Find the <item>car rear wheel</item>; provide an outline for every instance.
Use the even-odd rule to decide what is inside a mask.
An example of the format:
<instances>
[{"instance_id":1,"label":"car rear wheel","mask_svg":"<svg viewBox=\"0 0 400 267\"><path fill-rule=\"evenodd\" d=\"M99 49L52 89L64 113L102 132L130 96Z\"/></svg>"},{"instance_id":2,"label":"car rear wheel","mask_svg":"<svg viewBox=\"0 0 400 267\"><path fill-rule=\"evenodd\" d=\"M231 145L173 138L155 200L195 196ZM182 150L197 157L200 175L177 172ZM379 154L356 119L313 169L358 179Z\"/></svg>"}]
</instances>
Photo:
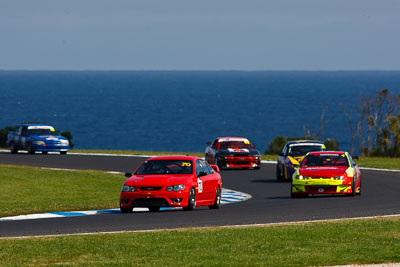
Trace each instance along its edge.
<instances>
[{"instance_id":1,"label":"car rear wheel","mask_svg":"<svg viewBox=\"0 0 400 267\"><path fill-rule=\"evenodd\" d=\"M160 209L160 207L148 207L149 211L152 212L158 212Z\"/></svg>"},{"instance_id":2,"label":"car rear wheel","mask_svg":"<svg viewBox=\"0 0 400 267\"><path fill-rule=\"evenodd\" d=\"M218 186L216 190L215 196L214 203L213 205L209 205L209 208L212 209L219 209L221 205L221 190L219 186Z\"/></svg>"},{"instance_id":3,"label":"car rear wheel","mask_svg":"<svg viewBox=\"0 0 400 267\"><path fill-rule=\"evenodd\" d=\"M121 214L122 213L131 213L133 211L133 207L130 207L126 208L120 207Z\"/></svg>"},{"instance_id":4,"label":"car rear wheel","mask_svg":"<svg viewBox=\"0 0 400 267\"><path fill-rule=\"evenodd\" d=\"M193 210L196 206L196 193L194 188L191 188L190 193L189 191L188 201L188 205L187 207L183 207L184 210L189 211Z\"/></svg>"}]
</instances>

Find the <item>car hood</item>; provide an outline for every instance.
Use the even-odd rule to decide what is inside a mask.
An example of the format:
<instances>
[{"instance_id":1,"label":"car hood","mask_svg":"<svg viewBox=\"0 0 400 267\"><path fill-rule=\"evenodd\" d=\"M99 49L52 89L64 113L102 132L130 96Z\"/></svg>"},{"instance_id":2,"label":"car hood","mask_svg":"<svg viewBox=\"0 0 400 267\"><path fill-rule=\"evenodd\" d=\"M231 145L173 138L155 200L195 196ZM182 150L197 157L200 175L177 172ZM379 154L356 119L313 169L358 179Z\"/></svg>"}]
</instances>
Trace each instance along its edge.
<instances>
[{"instance_id":1,"label":"car hood","mask_svg":"<svg viewBox=\"0 0 400 267\"><path fill-rule=\"evenodd\" d=\"M192 174L186 175L168 175L162 174L164 175L135 175L126 180L125 184L128 184L138 186L162 186L176 184L183 184L193 176Z\"/></svg>"},{"instance_id":2,"label":"car hood","mask_svg":"<svg viewBox=\"0 0 400 267\"><path fill-rule=\"evenodd\" d=\"M314 177L331 177L340 176L344 174L348 167L346 166L325 166L317 167L319 166L314 166L312 167L301 167L300 170L300 175Z\"/></svg>"}]
</instances>

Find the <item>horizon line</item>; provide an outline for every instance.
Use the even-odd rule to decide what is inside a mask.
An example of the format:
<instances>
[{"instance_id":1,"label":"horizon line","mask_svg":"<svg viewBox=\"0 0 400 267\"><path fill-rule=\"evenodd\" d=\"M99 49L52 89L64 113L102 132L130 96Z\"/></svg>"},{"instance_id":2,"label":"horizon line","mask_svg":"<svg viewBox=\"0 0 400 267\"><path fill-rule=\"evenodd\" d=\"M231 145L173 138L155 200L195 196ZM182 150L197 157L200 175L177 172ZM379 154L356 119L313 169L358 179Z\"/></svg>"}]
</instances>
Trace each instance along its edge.
<instances>
[{"instance_id":1,"label":"horizon line","mask_svg":"<svg viewBox=\"0 0 400 267\"><path fill-rule=\"evenodd\" d=\"M352 69L343 69L331 70L327 69L321 70L314 69L306 70L298 70L294 69L292 70L288 69L288 70L279 69L275 70L269 69L252 70L230 69L212 69L208 70L200 69L0 69L0 71L24 71L28 72L41 71L67 72L79 72L83 71L90 72L373 72L393 72L400 71L400 69L358 69L360 70Z\"/></svg>"}]
</instances>

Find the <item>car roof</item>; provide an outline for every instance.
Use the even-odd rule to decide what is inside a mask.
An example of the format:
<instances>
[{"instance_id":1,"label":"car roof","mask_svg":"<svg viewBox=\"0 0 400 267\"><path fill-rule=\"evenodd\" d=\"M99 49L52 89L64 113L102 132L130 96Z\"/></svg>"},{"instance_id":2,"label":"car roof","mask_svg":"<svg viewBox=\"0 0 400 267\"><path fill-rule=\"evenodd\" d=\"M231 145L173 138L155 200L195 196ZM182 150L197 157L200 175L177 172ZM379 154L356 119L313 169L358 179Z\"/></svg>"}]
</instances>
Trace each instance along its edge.
<instances>
[{"instance_id":1,"label":"car roof","mask_svg":"<svg viewBox=\"0 0 400 267\"><path fill-rule=\"evenodd\" d=\"M310 144L319 144L324 145L324 142L323 141L315 140L290 140L292 141L287 141L287 145L298 144L305 144L303 145Z\"/></svg>"},{"instance_id":2,"label":"car roof","mask_svg":"<svg viewBox=\"0 0 400 267\"><path fill-rule=\"evenodd\" d=\"M159 156L153 157L147 160L194 160L201 159L201 158L196 156L182 155L168 155L164 156Z\"/></svg>"},{"instance_id":3,"label":"car roof","mask_svg":"<svg viewBox=\"0 0 400 267\"><path fill-rule=\"evenodd\" d=\"M218 142L231 141L242 141L247 142L245 141L249 142L250 141L246 138L242 137L218 137L217 140L218 138Z\"/></svg>"},{"instance_id":4,"label":"car roof","mask_svg":"<svg viewBox=\"0 0 400 267\"><path fill-rule=\"evenodd\" d=\"M19 125L24 126L46 126L53 127L53 126L49 124L37 123L24 123Z\"/></svg>"},{"instance_id":5,"label":"car roof","mask_svg":"<svg viewBox=\"0 0 400 267\"><path fill-rule=\"evenodd\" d=\"M342 155L347 153L344 151L312 151L314 152L309 152L308 155L314 155L318 156L322 154L326 155L333 154Z\"/></svg>"}]
</instances>

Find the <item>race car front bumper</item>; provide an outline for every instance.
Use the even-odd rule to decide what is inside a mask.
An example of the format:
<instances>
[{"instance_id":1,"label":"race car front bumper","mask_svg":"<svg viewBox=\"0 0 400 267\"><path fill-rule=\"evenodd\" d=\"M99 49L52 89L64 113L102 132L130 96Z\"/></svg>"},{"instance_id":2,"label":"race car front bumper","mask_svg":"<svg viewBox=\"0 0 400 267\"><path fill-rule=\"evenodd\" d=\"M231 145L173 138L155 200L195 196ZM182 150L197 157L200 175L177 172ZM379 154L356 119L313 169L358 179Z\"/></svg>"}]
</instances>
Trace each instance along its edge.
<instances>
[{"instance_id":1,"label":"race car front bumper","mask_svg":"<svg viewBox=\"0 0 400 267\"><path fill-rule=\"evenodd\" d=\"M260 168L261 164L261 162L260 157L256 156L227 156L225 157L220 157L218 160L218 164L220 167L231 168Z\"/></svg>"},{"instance_id":2,"label":"race car front bumper","mask_svg":"<svg viewBox=\"0 0 400 267\"><path fill-rule=\"evenodd\" d=\"M163 190L158 191L145 191L125 192L121 192L120 197L120 205L122 208L137 207L187 207L188 203L189 190L184 190L176 192L171 190L170 192Z\"/></svg>"},{"instance_id":3,"label":"race car front bumper","mask_svg":"<svg viewBox=\"0 0 400 267\"><path fill-rule=\"evenodd\" d=\"M33 146L35 151L42 152L65 152L69 151L70 147L69 145L64 145L48 143L43 143L45 144L39 144L41 145L35 144Z\"/></svg>"},{"instance_id":4,"label":"race car front bumper","mask_svg":"<svg viewBox=\"0 0 400 267\"><path fill-rule=\"evenodd\" d=\"M292 194L347 194L352 193L351 180L349 184L341 180L335 180L332 178L318 178L316 179L312 178L310 179L306 179L302 180L298 179L293 180L291 190Z\"/></svg>"}]
</instances>

